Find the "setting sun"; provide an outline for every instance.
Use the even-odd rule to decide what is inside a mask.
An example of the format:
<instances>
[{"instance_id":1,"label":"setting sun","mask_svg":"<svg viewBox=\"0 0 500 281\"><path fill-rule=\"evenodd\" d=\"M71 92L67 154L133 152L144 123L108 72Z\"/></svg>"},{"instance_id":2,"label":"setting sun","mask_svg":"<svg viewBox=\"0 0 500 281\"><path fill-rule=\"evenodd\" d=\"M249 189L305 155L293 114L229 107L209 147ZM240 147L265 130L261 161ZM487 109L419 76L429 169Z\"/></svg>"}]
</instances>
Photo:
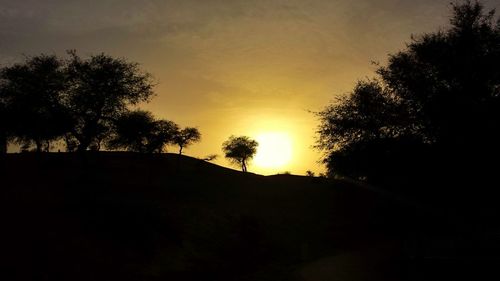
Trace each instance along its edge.
<instances>
[{"instance_id":1,"label":"setting sun","mask_svg":"<svg viewBox=\"0 0 500 281\"><path fill-rule=\"evenodd\" d=\"M292 158L292 142L291 138L288 133L278 132L268 132L257 135L256 139L259 144L256 155L254 159L254 164L259 167L264 168L280 168L284 166L289 163Z\"/></svg>"}]
</instances>

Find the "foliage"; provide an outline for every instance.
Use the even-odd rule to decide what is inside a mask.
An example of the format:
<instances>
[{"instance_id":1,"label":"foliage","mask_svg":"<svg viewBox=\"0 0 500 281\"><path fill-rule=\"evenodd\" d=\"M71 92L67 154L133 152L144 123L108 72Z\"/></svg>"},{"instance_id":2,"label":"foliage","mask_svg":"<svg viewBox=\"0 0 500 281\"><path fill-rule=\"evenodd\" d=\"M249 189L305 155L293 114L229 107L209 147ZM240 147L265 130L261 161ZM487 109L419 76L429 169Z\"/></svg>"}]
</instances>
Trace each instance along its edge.
<instances>
[{"instance_id":1,"label":"foliage","mask_svg":"<svg viewBox=\"0 0 500 281\"><path fill-rule=\"evenodd\" d=\"M124 149L131 151L145 153L162 152L165 145L169 143L173 138L174 134L177 129L177 125L171 121L161 120L155 120L153 116L150 112L139 110L124 113L114 121L114 128L112 138L108 141L107 146L113 149Z\"/></svg>"},{"instance_id":2,"label":"foliage","mask_svg":"<svg viewBox=\"0 0 500 281\"><path fill-rule=\"evenodd\" d=\"M3 124L4 130L8 130L16 137L17 141L28 147L34 142L37 151L41 151L43 144L48 149L50 141L57 139L71 128L71 120L61 102L67 90L67 81L64 69L64 63L55 56L42 55L33 57L27 57L24 62L1 69L2 103L3 121L8 119L7 124Z\"/></svg>"},{"instance_id":3,"label":"foliage","mask_svg":"<svg viewBox=\"0 0 500 281\"><path fill-rule=\"evenodd\" d=\"M7 153L7 147L9 139L12 133L10 127L11 123L7 120L10 115L8 111L10 108L10 101L4 88L4 83L3 79L0 79L0 156Z\"/></svg>"},{"instance_id":4,"label":"foliage","mask_svg":"<svg viewBox=\"0 0 500 281\"><path fill-rule=\"evenodd\" d=\"M309 170L306 171L306 176L311 177L315 177L315 173L313 171Z\"/></svg>"},{"instance_id":5,"label":"foliage","mask_svg":"<svg viewBox=\"0 0 500 281\"><path fill-rule=\"evenodd\" d=\"M243 172L247 172L247 165L249 160L253 158L256 153L258 145L257 141L253 140L246 136L231 136L228 140L223 143L222 148L226 158L230 160L232 163L240 166Z\"/></svg>"},{"instance_id":6,"label":"foliage","mask_svg":"<svg viewBox=\"0 0 500 281\"><path fill-rule=\"evenodd\" d=\"M69 58L65 60L58 59L55 55L41 55L27 58L24 62L0 69L0 153L6 153L9 140L16 140L24 151L29 151L34 143L37 151L49 151L51 141L62 140L66 143L67 151L100 150L104 143L108 149L125 149L131 151L154 153L161 153L167 144L179 144L181 154L183 148L201 139L198 129L189 127L180 130L174 122L166 120L155 120L151 113L139 110L131 111L129 108L142 102L148 102L153 95L153 85L151 75L140 70L138 63L131 63L121 58L114 58L105 54L93 55L85 59L80 58L75 51L68 51Z\"/></svg>"},{"instance_id":7,"label":"foliage","mask_svg":"<svg viewBox=\"0 0 500 281\"><path fill-rule=\"evenodd\" d=\"M148 143L148 151L155 153L160 153L164 152L166 145L173 143L175 135L179 128L177 124L172 121L160 119L154 122L154 133L149 136Z\"/></svg>"},{"instance_id":8,"label":"foliage","mask_svg":"<svg viewBox=\"0 0 500 281\"><path fill-rule=\"evenodd\" d=\"M201 160L208 161L212 161L217 159L218 157L218 155L216 154L212 154L208 155Z\"/></svg>"},{"instance_id":9,"label":"foliage","mask_svg":"<svg viewBox=\"0 0 500 281\"><path fill-rule=\"evenodd\" d=\"M104 137L109 134L114 120L127 110L127 106L148 101L153 95L152 89L153 85L150 74L141 71L137 63L132 63L120 58L114 58L105 54L93 55L87 59L83 60L73 51L69 51L70 58L67 63L67 71L70 85L69 94L66 101L66 105L73 117L75 124L71 133L78 142L78 150L83 151L93 145L98 148Z\"/></svg>"},{"instance_id":10,"label":"foliage","mask_svg":"<svg viewBox=\"0 0 500 281\"><path fill-rule=\"evenodd\" d=\"M400 102L391 92L384 88L379 81L360 81L349 96L338 98L337 103L328 106L322 111L318 113L321 123L319 130L318 148L329 150L336 150L356 142L376 139L397 137L403 135L414 134L418 134L418 126L409 126L411 117L406 110L405 105Z\"/></svg>"},{"instance_id":11,"label":"foliage","mask_svg":"<svg viewBox=\"0 0 500 281\"><path fill-rule=\"evenodd\" d=\"M186 147L201 140L201 134L197 128L191 127L187 127L185 128L180 130L176 130L176 131L173 138L173 143L179 146L179 154L182 154L182 150Z\"/></svg>"},{"instance_id":12,"label":"foliage","mask_svg":"<svg viewBox=\"0 0 500 281\"><path fill-rule=\"evenodd\" d=\"M477 163L485 163L499 152L498 148L500 123L500 52L500 20L495 23L494 12L485 13L482 4L467 1L462 4L454 4L450 29L412 38L406 49L390 56L387 66L378 67L378 80L360 81L349 95L328 106L317 114L320 120L317 147L326 152L324 160L331 174L341 174L370 180L377 177L382 180L394 171L411 174L427 171L424 162L438 169L440 163L451 170L458 169L461 161L465 160Z\"/></svg>"}]
</instances>

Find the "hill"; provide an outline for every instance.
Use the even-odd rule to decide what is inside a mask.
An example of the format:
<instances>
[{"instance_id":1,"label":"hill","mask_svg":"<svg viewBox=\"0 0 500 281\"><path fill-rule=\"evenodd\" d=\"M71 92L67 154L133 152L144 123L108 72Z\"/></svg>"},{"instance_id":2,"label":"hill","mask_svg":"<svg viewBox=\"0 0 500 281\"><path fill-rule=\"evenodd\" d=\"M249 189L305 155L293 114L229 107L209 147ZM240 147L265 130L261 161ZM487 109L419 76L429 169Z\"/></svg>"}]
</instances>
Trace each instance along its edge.
<instances>
[{"instance_id":1,"label":"hill","mask_svg":"<svg viewBox=\"0 0 500 281\"><path fill-rule=\"evenodd\" d=\"M486 257L483 248L496 249L491 243L465 242L479 237L476 232L472 234L454 221L440 215L356 183L290 175L262 176L228 169L194 158L170 154L152 155L111 152L80 154L61 153L39 154L10 154L0 161L2 189L2 268L3 280L408 280L461 278L478 268L488 269L496 253ZM482 260L471 259L480 251ZM465 263L471 270L459 269Z\"/></svg>"}]
</instances>

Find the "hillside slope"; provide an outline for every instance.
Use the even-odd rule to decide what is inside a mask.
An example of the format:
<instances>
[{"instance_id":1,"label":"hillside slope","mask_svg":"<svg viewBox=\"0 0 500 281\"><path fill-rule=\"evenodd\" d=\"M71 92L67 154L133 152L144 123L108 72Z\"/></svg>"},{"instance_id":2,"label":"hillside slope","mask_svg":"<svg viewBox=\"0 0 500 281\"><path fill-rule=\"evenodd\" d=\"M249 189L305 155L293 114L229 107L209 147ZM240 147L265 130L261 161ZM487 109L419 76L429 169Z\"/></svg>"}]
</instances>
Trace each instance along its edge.
<instances>
[{"instance_id":1,"label":"hillside slope","mask_svg":"<svg viewBox=\"0 0 500 281\"><path fill-rule=\"evenodd\" d=\"M55 153L51 154L12 154L1 160L3 226L1 271L8 276L7 280L415 280L432 272L448 273L448 266L456 266L457 262L438 264L445 269L438 270L415 259L433 253L448 257L455 246L433 245L429 241L446 241L450 239L449 225L438 218L433 219L410 207L353 184L316 178L287 175L263 176L235 171L189 157L174 155L145 155L130 153L90 153L85 155Z\"/></svg>"}]
</instances>

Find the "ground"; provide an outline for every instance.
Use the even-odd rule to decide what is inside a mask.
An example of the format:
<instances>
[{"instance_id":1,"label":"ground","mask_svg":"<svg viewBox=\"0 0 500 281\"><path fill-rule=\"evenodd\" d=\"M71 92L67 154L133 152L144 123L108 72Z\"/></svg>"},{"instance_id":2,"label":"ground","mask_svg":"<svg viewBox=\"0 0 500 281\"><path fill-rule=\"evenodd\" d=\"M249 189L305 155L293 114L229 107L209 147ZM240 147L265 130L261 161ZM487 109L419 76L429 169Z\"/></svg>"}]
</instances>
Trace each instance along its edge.
<instances>
[{"instance_id":1,"label":"ground","mask_svg":"<svg viewBox=\"0 0 500 281\"><path fill-rule=\"evenodd\" d=\"M351 181L287 175L264 176L227 169L198 159L170 154L154 155L103 152L83 154L52 153L48 154L11 154L1 159L2 249L1 260L3 280L272 280L311 281L322 280L465 280L487 274L497 262L498 231L482 229L435 209L393 196L373 187Z\"/></svg>"}]
</instances>

